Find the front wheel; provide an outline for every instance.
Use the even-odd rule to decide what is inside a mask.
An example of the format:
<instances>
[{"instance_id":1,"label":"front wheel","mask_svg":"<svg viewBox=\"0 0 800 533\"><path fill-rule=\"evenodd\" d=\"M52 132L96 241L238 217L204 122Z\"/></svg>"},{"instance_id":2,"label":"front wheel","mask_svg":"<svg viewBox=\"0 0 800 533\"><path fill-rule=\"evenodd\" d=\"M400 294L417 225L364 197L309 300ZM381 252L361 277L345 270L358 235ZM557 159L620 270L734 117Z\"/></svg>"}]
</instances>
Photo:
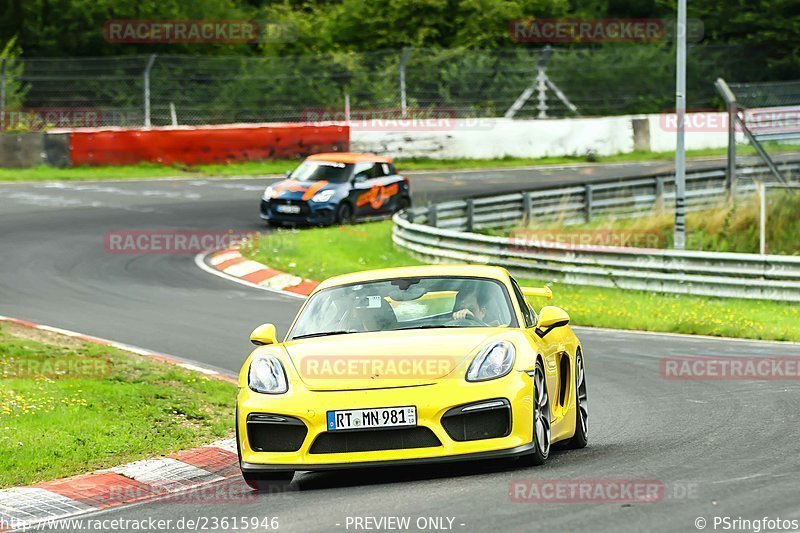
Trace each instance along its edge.
<instances>
[{"instance_id":1,"label":"front wheel","mask_svg":"<svg viewBox=\"0 0 800 533\"><path fill-rule=\"evenodd\" d=\"M406 197L403 197L398 200L397 205L394 211L396 213L403 210L408 209L411 205L410 199Z\"/></svg>"},{"instance_id":2,"label":"front wheel","mask_svg":"<svg viewBox=\"0 0 800 533\"><path fill-rule=\"evenodd\" d=\"M534 395L533 440L534 450L521 458L525 465L541 465L546 461L549 455L551 441L551 426L549 396L542 362L537 360L534 372Z\"/></svg>"},{"instance_id":3,"label":"front wheel","mask_svg":"<svg viewBox=\"0 0 800 533\"><path fill-rule=\"evenodd\" d=\"M348 203L342 202L337 209L336 216L336 222L339 224L349 224L353 222L354 215L352 206Z\"/></svg>"},{"instance_id":4,"label":"front wheel","mask_svg":"<svg viewBox=\"0 0 800 533\"><path fill-rule=\"evenodd\" d=\"M576 370L575 374L576 392L576 424L574 436L570 440L566 442L565 447L569 449L578 449L583 448L587 445L588 439L588 406L585 370L582 354L579 351L576 357Z\"/></svg>"},{"instance_id":5,"label":"front wheel","mask_svg":"<svg viewBox=\"0 0 800 533\"><path fill-rule=\"evenodd\" d=\"M294 475L294 471L277 471L273 472L264 472L254 473L242 472L245 483L251 488L260 492L279 491L285 489L291 482Z\"/></svg>"}]
</instances>

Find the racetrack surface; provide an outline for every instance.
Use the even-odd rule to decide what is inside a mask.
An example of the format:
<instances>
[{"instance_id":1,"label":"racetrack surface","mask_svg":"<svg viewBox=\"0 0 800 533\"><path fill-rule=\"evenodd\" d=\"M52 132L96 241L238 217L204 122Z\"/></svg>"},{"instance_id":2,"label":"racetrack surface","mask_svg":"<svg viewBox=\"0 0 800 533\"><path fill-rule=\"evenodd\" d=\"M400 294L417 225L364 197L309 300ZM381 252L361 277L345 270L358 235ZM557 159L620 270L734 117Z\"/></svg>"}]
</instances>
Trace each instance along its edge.
<instances>
[{"instance_id":1,"label":"racetrack surface","mask_svg":"<svg viewBox=\"0 0 800 533\"><path fill-rule=\"evenodd\" d=\"M800 356L800 346L579 329L587 356L590 413L590 445L582 451L555 452L544 467L520 468L512 460L298 475L287 493L266 495L234 504L214 500L177 504L150 503L101 512L95 518L278 517L283 531L345 530L347 517L420 516L452 517L455 531L519 530L664 531L695 531L695 518L716 516L799 518L796 499L800 486L800 449L796 437L800 408L799 381L671 381L659 376L659 359L669 355ZM268 180L246 179L54 184L0 184L0 314L74 330L191 359L235 373L249 351L248 333L261 322L274 322L283 333L300 304L299 299L233 284L197 269L191 255L126 255L105 253L102 235L111 230L181 229L250 231L263 229L257 214L258 198ZM509 498L509 482L528 479L547 480L625 479L662 481L667 492L657 503L512 503ZM538 171L507 171L489 179L477 173L412 174L414 193L434 199L497 192L497 188L521 189L552 180L583 181L574 169ZM237 493L244 484L237 479L220 483ZM602 170L609 175L620 172L619 166Z\"/></svg>"}]
</instances>

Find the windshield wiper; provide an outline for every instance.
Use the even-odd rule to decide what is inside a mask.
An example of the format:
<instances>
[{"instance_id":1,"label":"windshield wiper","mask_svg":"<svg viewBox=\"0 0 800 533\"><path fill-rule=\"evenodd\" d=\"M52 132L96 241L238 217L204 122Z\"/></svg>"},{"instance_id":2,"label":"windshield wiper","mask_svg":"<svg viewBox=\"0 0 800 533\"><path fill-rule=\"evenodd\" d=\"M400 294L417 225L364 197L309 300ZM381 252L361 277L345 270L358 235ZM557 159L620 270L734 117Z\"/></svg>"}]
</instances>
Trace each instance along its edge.
<instances>
[{"instance_id":1,"label":"windshield wiper","mask_svg":"<svg viewBox=\"0 0 800 533\"><path fill-rule=\"evenodd\" d=\"M337 335L354 333L358 332L354 330L340 330L338 331L332 331L312 333L294 336L293 335L292 340L299 339L317 337Z\"/></svg>"}]
</instances>

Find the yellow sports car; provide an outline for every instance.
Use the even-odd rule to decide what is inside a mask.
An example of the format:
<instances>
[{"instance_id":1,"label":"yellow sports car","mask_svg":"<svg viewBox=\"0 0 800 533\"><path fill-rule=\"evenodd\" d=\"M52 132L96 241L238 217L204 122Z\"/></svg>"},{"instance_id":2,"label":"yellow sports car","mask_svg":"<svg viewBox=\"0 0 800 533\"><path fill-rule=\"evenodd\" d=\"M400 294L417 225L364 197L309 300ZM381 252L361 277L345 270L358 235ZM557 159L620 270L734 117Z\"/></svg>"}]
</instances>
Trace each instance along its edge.
<instances>
[{"instance_id":1,"label":"yellow sports car","mask_svg":"<svg viewBox=\"0 0 800 533\"><path fill-rule=\"evenodd\" d=\"M548 457L552 444L565 440L565 447L580 448L587 444L587 404L584 354L564 309L545 305L538 314L526 303L526 297L553 297L549 288L521 288L505 269L491 266L444 265L385 269L338 276L321 283L303 305L283 342L278 343L274 325L264 324L251 333L251 341L257 345L239 372L236 425L240 466L246 482L255 489L292 480L293 472L517 456L529 464L542 464Z\"/></svg>"}]
</instances>

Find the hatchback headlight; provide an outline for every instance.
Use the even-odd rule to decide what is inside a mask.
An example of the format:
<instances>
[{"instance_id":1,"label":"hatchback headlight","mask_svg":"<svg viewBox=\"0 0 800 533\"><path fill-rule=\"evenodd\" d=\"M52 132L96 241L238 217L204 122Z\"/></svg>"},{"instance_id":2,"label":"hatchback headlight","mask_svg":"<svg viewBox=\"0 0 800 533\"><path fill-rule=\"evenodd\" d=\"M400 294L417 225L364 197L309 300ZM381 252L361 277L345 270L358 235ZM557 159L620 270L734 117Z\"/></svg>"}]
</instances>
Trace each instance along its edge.
<instances>
[{"instance_id":1,"label":"hatchback headlight","mask_svg":"<svg viewBox=\"0 0 800 533\"><path fill-rule=\"evenodd\" d=\"M332 188L328 190L325 190L320 192L313 196L312 201L315 202L321 202L319 203L327 202L331 199L335 192Z\"/></svg>"},{"instance_id":2,"label":"hatchback headlight","mask_svg":"<svg viewBox=\"0 0 800 533\"><path fill-rule=\"evenodd\" d=\"M249 370L248 383L250 389L258 393L271 394L281 394L287 392L288 388L288 382L284 368L279 359L274 356L257 356L251 362Z\"/></svg>"},{"instance_id":3,"label":"hatchback headlight","mask_svg":"<svg viewBox=\"0 0 800 533\"><path fill-rule=\"evenodd\" d=\"M489 380L504 376L510 372L513 367L515 358L515 351L514 347L511 343L504 341L499 341L488 345L482 349L474 359L470 365L466 375L467 381L475 382Z\"/></svg>"},{"instance_id":4,"label":"hatchback headlight","mask_svg":"<svg viewBox=\"0 0 800 533\"><path fill-rule=\"evenodd\" d=\"M267 200L269 200L275 197L276 195L275 189L271 186L267 186L263 194L262 199Z\"/></svg>"}]
</instances>

